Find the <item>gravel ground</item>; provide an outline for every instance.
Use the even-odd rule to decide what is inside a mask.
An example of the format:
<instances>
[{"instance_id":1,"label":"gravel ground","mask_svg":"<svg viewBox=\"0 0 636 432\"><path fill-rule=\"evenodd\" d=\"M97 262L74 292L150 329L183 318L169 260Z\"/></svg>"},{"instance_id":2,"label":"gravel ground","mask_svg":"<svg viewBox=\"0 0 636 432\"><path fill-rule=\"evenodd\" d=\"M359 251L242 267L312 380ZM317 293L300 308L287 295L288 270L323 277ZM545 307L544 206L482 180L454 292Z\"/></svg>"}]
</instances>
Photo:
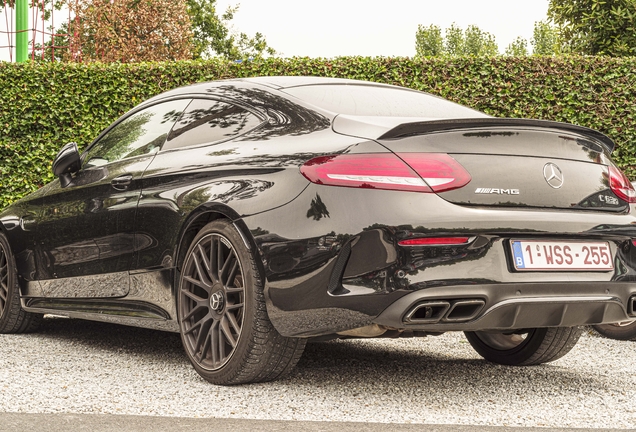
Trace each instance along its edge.
<instances>
[{"instance_id":1,"label":"gravel ground","mask_svg":"<svg viewBox=\"0 0 636 432\"><path fill-rule=\"evenodd\" d=\"M614 428L636 428L636 342L619 342L586 332L571 353L554 363L526 368L506 367L489 364L476 355L461 333L419 339L335 341L309 344L293 376L279 382L233 387L214 386L200 379L188 362L176 334L77 320L49 317L39 333L28 335L0 335L0 412L57 413L102 413L165 416L243 418L281 420L348 421L479 425Z\"/></svg>"}]
</instances>

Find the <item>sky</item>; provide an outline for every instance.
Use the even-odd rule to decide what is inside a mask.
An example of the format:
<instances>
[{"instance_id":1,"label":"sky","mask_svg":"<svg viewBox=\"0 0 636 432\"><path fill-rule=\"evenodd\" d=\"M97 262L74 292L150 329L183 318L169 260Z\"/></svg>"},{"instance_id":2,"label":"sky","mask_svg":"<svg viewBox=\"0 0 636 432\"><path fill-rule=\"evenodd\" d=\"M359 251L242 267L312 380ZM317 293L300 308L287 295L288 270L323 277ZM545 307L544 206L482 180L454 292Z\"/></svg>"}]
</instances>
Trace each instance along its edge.
<instances>
[{"instance_id":1,"label":"sky","mask_svg":"<svg viewBox=\"0 0 636 432\"><path fill-rule=\"evenodd\" d=\"M549 0L393 0L389 1L357 0L217 0L217 10L219 14L229 6L239 4L239 10L232 22L235 30L252 35L257 32L263 33L269 45L284 56L332 57L353 55L368 56L415 56L415 34L419 23L425 26L434 24L444 29L455 23L464 30L468 25L476 25L482 30L494 35L502 53L508 45L519 36L526 38L530 44L535 21L546 20Z\"/></svg>"},{"instance_id":2,"label":"sky","mask_svg":"<svg viewBox=\"0 0 636 432\"><path fill-rule=\"evenodd\" d=\"M519 36L526 38L530 43L535 22L546 19L549 0L394 0L381 2L372 0L217 0L217 11L220 15L229 6L239 5L239 10L232 22L233 30L253 36L257 32L262 33L269 44L283 57L304 56L314 57L363 56L415 56L415 34L419 24L426 26L434 24L444 29L454 23L464 29L469 25L476 25L482 30L494 35L502 53L508 45ZM8 49L1 47L8 44L4 33L0 35L0 60L8 60ZM6 30L5 16L0 12L0 31Z\"/></svg>"}]
</instances>

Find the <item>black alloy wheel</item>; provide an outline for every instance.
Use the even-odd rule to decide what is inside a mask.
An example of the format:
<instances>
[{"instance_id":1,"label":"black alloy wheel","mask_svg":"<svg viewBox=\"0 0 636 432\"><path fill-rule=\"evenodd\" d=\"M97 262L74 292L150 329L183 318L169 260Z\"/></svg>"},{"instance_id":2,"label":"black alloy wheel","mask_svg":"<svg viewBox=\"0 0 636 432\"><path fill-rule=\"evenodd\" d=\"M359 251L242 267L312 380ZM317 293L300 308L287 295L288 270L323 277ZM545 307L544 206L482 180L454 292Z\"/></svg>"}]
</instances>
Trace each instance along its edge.
<instances>
[{"instance_id":1,"label":"black alloy wheel","mask_svg":"<svg viewBox=\"0 0 636 432\"><path fill-rule=\"evenodd\" d=\"M232 356L240 338L243 325L245 302L245 291L243 271L235 251L228 239L218 233L211 233L200 239L189 256L183 271L184 283L180 291L181 300L180 306L182 329L185 343L197 362L202 368L212 371L220 369Z\"/></svg>"},{"instance_id":2,"label":"black alloy wheel","mask_svg":"<svg viewBox=\"0 0 636 432\"><path fill-rule=\"evenodd\" d=\"M536 365L553 361L562 357L572 349L581 335L581 329L577 327L565 327L561 328L540 328L506 332L485 331L473 332L465 332L466 337L473 348L485 359L499 364L525 366Z\"/></svg>"},{"instance_id":3,"label":"black alloy wheel","mask_svg":"<svg viewBox=\"0 0 636 432\"><path fill-rule=\"evenodd\" d=\"M634 321L629 321L611 324L595 325L593 327L598 333L608 338L625 341L632 340L636 340L636 320L632 320Z\"/></svg>"},{"instance_id":4,"label":"black alloy wheel","mask_svg":"<svg viewBox=\"0 0 636 432\"><path fill-rule=\"evenodd\" d=\"M217 220L207 225L198 233L187 252L181 272L177 299L179 321L183 345L192 364L202 377L215 384L237 384L272 380L280 377L291 371L302 353L305 343L303 339L285 338L276 332L267 316L261 279L251 253L233 224L225 220Z\"/></svg>"},{"instance_id":5,"label":"black alloy wheel","mask_svg":"<svg viewBox=\"0 0 636 432\"><path fill-rule=\"evenodd\" d=\"M25 312L21 307L20 300L20 293L17 279L17 275L15 261L10 249L8 241L5 235L0 233L0 333L26 333L36 330L42 320L42 315Z\"/></svg>"}]
</instances>

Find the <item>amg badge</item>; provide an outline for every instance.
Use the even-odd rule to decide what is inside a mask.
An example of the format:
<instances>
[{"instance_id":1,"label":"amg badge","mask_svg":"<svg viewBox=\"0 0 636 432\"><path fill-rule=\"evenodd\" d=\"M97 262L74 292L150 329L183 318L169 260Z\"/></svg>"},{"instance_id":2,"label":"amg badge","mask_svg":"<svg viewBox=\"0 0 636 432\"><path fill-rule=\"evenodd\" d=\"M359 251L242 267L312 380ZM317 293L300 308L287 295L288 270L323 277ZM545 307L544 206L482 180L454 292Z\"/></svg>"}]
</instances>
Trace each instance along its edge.
<instances>
[{"instance_id":1,"label":"amg badge","mask_svg":"<svg viewBox=\"0 0 636 432\"><path fill-rule=\"evenodd\" d=\"M491 188L477 188L475 191L476 194L498 194L503 195L501 194L514 195L519 195L520 193L519 189L513 189Z\"/></svg>"}]
</instances>

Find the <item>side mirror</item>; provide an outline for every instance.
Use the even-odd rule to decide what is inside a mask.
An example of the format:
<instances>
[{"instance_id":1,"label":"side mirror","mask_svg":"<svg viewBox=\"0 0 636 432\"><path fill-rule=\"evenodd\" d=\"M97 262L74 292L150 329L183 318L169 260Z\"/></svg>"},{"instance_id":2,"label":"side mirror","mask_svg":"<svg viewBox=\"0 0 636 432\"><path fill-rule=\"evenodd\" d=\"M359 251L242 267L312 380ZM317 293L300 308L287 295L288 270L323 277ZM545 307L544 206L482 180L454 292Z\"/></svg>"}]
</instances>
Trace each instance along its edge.
<instances>
[{"instance_id":1,"label":"side mirror","mask_svg":"<svg viewBox=\"0 0 636 432\"><path fill-rule=\"evenodd\" d=\"M59 177L61 186L64 187L68 186L72 180L72 174L78 172L81 166L80 154L76 143L72 142L65 145L58 153L53 162L52 167L53 174Z\"/></svg>"}]
</instances>

